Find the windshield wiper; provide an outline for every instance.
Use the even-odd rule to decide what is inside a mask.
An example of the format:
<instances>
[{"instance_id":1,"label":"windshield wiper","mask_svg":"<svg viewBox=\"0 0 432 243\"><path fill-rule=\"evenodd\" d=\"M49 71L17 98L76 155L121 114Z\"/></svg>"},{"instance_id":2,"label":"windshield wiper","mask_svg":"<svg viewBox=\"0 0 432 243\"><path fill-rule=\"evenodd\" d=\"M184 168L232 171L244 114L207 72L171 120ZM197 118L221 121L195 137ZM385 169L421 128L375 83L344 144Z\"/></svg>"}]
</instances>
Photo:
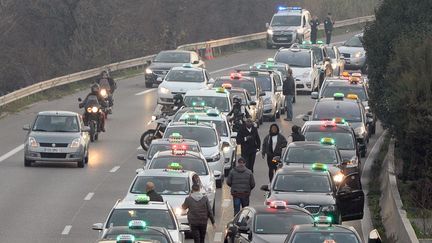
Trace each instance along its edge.
<instances>
[{"instance_id":1,"label":"windshield wiper","mask_svg":"<svg viewBox=\"0 0 432 243\"><path fill-rule=\"evenodd\" d=\"M42 129L33 129L33 131L39 131L46 132L48 130Z\"/></svg>"}]
</instances>

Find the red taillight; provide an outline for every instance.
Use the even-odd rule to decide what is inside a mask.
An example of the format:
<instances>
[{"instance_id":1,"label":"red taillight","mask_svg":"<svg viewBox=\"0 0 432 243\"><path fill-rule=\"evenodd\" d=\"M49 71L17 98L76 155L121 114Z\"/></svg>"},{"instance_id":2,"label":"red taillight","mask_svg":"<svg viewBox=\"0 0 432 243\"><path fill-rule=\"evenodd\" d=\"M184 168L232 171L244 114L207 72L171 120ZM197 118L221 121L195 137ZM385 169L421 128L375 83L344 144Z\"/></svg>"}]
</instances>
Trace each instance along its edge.
<instances>
[{"instance_id":1,"label":"red taillight","mask_svg":"<svg viewBox=\"0 0 432 243\"><path fill-rule=\"evenodd\" d=\"M243 76L239 73L231 73L230 76L231 79L241 79L242 77Z\"/></svg>"}]
</instances>

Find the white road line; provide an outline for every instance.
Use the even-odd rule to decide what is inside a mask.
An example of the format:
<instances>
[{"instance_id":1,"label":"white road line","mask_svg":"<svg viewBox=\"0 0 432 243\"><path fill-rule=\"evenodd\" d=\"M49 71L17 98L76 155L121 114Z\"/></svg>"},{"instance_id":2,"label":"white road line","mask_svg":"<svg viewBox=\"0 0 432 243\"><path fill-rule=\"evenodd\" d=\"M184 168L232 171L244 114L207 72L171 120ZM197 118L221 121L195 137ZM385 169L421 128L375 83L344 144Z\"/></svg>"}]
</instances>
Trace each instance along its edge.
<instances>
[{"instance_id":1,"label":"white road line","mask_svg":"<svg viewBox=\"0 0 432 243\"><path fill-rule=\"evenodd\" d=\"M241 64L234 66L230 67L217 70L210 72L210 74L212 74L228 70L243 66L244 66L249 64Z\"/></svg>"},{"instance_id":2,"label":"white road line","mask_svg":"<svg viewBox=\"0 0 432 243\"><path fill-rule=\"evenodd\" d=\"M156 90L156 88L151 88L153 89L149 89L135 94L137 96L146 94L152 92Z\"/></svg>"},{"instance_id":3,"label":"white road line","mask_svg":"<svg viewBox=\"0 0 432 243\"><path fill-rule=\"evenodd\" d=\"M222 232L216 232L214 236L214 241L212 242L221 242L222 240Z\"/></svg>"},{"instance_id":4,"label":"white road line","mask_svg":"<svg viewBox=\"0 0 432 243\"><path fill-rule=\"evenodd\" d=\"M91 198L95 195L93 194L95 193L92 192L88 193L84 199L84 200L88 201L92 199Z\"/></svg>"},{"instance_id":5,"label":"white road line","mask_svg":"<svg viewBox=\"0 0 432 243\"><path fill-rule=\"evenodd\" d=\"M61 234L64 235L68 235L72 227L72 225L66 225Z\"/></svg>"},{"instance_id":6,"label":"white road line","mask_svg":"<svg viewBox=\"0 0 432 243\"><path fill-rule=\"evenodd\" d=\"M120 167L121 166L117 166L113 167L110 171L110 173L115 173Z\"/></svg>"},{"instance_id":7,"label":"white road line","mask_svg":"<svg viewBox=\"0 0 432 243\"><path fill-rule=\"evenodd\" d=\"M296 116L296 119L301 119L304 115L305 114L300 114Z\"/></svg>"},{"instance_id":8,"label":"white road line","mask_svg":"<svg viewBox=\"0 0 432 243\"><path fill-rule=\"evenodd\" d=\"M225 208L227 208L231 202L231 199L224 199L223 204L222 202L222 207Z\"/></svg>"},{"instance_id":9,"label":"white road line","mask_svg":"<svg viewBox=\"0 0 432 243\"><path fill-rule=\"evenodd\" d=\"M22 144L20 145L7 153L0 157L0 162L2 162L15 154L20 151L24 148L24 144Z\"/></svg>"}]
</instances>

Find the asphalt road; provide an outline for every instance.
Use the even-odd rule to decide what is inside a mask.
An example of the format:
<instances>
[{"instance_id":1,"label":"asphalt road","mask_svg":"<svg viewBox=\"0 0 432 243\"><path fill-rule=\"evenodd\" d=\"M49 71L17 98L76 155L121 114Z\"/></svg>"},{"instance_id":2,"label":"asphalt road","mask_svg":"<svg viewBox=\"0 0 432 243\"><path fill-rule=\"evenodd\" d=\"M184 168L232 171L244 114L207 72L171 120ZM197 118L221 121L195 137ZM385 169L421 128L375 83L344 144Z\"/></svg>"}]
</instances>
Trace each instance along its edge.
<instances>
[{"instance_id":1,"label":"asphalt road","mask_svg":"<svg viewBox=\"0 0 432 243\"><path fill-rule=\"evenodd\" d=\"M143 75L119 81L115 99L114 114L107 120L107 132L100 135L100 140L91 144L89 165L83 169L77 168L75 164L48 163L39 163L29 168L24 168L22 145L26 135L22 129L23 125L31 123L38 111L47 110L69 110L79 112L77 98L84 97L87 91L74 94L58 100L38 102L23 111L9 115L0 120L0 243L16 242L95 242L99 233L91 230L91 224L98 222L103 222L116 200L124 196L135 174L135 170L142 165L135 157L139 152L139 137L146 129L156 103L156 88L148 89L144 88ZM273 56L276 50L259 49L234 53L207 62L207 68L214 77L228 74L233 67L246 66ZM208 242L222 241L225 223L233 216L232 202L228 186L217 190L216 217L217 227L215 231L209 227ZM294 109L295 120L289 123L281 119L277 121L283 134L289 136L292 124L302 125L301 115L312 109L314 102L309 96L298 96ZM264 192L258 190L261 185L268 183L266 162L258 155L255 165L256 189L252 192L251 205L261 205L264 200ZM270 123L266 122L259 130L262 138L268 133ZM362 236L362 227L360 221L349 222ZM383 130L377 128L377 133L370 141L370 148ZM351 34L334 38L336 42L344 40Z\"/></svg>"}]
</instances>

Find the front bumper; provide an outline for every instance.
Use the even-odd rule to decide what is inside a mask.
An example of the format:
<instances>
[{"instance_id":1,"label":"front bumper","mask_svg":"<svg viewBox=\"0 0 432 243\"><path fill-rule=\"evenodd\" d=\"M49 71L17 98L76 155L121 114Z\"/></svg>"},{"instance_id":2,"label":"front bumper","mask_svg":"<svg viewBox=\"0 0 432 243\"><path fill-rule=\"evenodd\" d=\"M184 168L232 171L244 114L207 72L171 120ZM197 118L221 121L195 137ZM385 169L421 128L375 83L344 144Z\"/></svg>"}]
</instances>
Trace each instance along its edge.
<instances>
[{"instance_id":1,"label":"front bumper","mask_svg":"<svg viewBox=\"0 0 432 243\"><path fill-rule=\"evenodd\" d=\"M297 78L296 76L295 81L296 87L296 91L311 91L312 84L311 80L309 80L305 78Z\"/></svg>"},{"instance_id":2,"label":"front bumper","mask_svg":"<svg viewBox=\"0 0 432 243\"><path fill-rule=\"evenodd\" d=\"M276 113L276 106L275 106L272 104L266 104L265 106L264 104L263 115L265 117L273 117Z\"/></svg>"},{"instance_id":3,"label":"front bumper","mask_svg":"<svg viewBox=\"0 0 432 243\"><path fill-rule=\"evenodd\" d=\"M223 176L224 169L225 167L224 159L225 161L225 159L222 155L221 158L217 161L209 161L209 159L206 159L208 164L209 168L214 171L219 171L221 172L219 176L216 176L215 174L215 180L222 180Z\"/></svg>"},{"instance_id":4,"label":"front bumper","mask_svg":"<svg viewBox=\"0 0 432 243\"><path fill-rule=\"evenodd\" d=\"M85 152L82 147L76 148L63 147L55 148L44 147L30 148L26 145L24 153L25 159L30 160L36 161L59 162L75 162L82 161L85 156Z\"/></svg>"},{"instance_id":5,"label":"front bumper","mask_svg":"<svg viewBox=\"0 0 432 243\"><path fill-rule=\"evenodd\" d=\"M281 46L290 46L294 43L296 42L296 33L292 32L274 32L272 35L268 34L267 35L267 43L268 45Z\"/></svg>"},{"instance_id":6,"label":"front bumper","mask_svg":"<svg viewBox=\"0 0 432 243\"><path fill-rule=\"evenodd\" d=\"M149 74L145 74L145 83L159 84L162 83L163 78L164 80L165 75L160 75L153 73ZM157 81L158 77L162 78L161 79L161 81Z\"/></svg>"}]
</instances>

